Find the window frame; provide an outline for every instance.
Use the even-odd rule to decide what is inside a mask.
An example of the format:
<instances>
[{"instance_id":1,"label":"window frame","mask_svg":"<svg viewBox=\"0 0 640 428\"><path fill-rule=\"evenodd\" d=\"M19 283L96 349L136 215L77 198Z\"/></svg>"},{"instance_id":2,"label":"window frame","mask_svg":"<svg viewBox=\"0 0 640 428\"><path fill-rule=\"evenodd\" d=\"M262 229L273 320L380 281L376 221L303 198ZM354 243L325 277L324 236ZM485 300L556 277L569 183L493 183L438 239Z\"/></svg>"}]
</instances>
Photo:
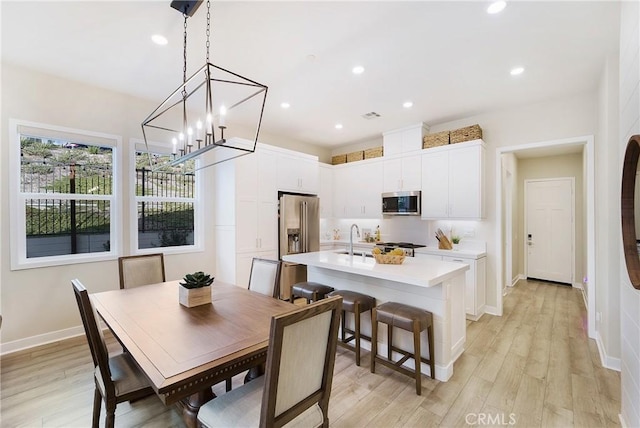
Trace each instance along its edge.
<instances>
[{"instance_id":1,"label":"window frame","mask_svg":"<svg viewBox=\"0 0 640 428\"><path fill-rule=\"evenodd\" d=\"M130 166L129 171L130 217L130 255L141 255L161 252L165 254L179 254L203 252L203 241L204 227L202 211L202 188L203 174L198 168L199 160L196 159L195 184L196 188L193 199L189 198L175 197L136 196L136 152L147 152L170 155L172 151L171 146L155 142L149 142L148 147L142 139L132 138L128 141L131 148L129 159ZM140 249L138 237L138 203L143 201L150 202L164 201L169 202L182 202L193 203L194 219L193 245L146 248Z\"/></svg>"},{"instance_id":2,"label":"window frame","mask_svg":"<svg viewBox=\"0 0 640 428\"><path fill-rule=\"evenodd\" d=\"M121 251L122 221L122 206L119 196L121 187L120 176L122 137L117 135L9 118L9 195L10 205L9 209L11 253L11 270L17 270L102 261L117 259ZM21 188L21 149L20 138L22 134L36 137L56 139L66 139L83 144L112 148L112 195L69 194L53 193L24 193ZM27 247L26 228L26 212L25 203L29 199L84 200L103 200L110 203L110 251L27 258L26 251ZM31 133L22 130L32 129Z\"/></svg>"}]
</instances>

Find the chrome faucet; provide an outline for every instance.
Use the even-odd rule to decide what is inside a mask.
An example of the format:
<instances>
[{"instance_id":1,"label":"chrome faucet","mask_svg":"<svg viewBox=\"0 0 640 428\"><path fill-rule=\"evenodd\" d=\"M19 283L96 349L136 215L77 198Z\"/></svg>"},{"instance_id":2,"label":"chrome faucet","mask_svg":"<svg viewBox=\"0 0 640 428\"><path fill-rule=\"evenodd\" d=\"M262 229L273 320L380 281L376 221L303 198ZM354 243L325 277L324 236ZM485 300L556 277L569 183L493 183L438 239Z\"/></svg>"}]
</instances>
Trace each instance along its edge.
<instances>
[{"instance_id":1,"label":"chrome faucet","mask_svg":"<svg viewBox=\"0 0 640 428\"><path fill-rule=\"evenodd\" d=\"M352 256L353 256L353 228L355 227L358 238L359 236L360 238L360 234L359 230L358 225L354 223L354 224L351 225L350 230L350 238L349 255Z\"/></svg>"}]
</instances>

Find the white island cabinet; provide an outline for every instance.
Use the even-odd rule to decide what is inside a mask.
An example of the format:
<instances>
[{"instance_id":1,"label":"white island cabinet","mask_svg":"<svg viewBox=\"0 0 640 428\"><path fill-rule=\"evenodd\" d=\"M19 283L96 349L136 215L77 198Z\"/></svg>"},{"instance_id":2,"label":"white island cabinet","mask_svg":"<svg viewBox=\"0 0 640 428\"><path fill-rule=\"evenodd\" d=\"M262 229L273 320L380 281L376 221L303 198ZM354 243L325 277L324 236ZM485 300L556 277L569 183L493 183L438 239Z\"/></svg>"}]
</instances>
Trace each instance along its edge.
<instances>
[{"instance_id":1,"label":"white island cabinet","mask_svg":"<svg viewBox=\"0 0 640 428\"><path fill-rule=\"evenodd\" d=\"M285 261L307 265L308 280L332 286L337 290L351 290L375 297L378 304L393 301L421 308L432 312L434 322L435 378L441 381L447 381L453 374L454 362L463 352L466 340L465 299L465 272L470 268L466 264L427 260L419 260L415 258L407 257L402 265L377 264L371 257L349 256L332 250L284 256ZM394 346L409 350L413 350L413 341L411 332L395 329L394 334ZM386 328L380 328L378 340L378 352L386 356L387 344ZM369 313L363 313L361 323L362 334L371 336L371 321ZM424 357L429 357L429 352L426 331L422 331L422 352ZM430 374L429 366L422 363L422 373ZM370 349L370 343L364 341L361 345L366 349ZM413 369L413 360L404 363Z\"/></svg>"}]
</instances>

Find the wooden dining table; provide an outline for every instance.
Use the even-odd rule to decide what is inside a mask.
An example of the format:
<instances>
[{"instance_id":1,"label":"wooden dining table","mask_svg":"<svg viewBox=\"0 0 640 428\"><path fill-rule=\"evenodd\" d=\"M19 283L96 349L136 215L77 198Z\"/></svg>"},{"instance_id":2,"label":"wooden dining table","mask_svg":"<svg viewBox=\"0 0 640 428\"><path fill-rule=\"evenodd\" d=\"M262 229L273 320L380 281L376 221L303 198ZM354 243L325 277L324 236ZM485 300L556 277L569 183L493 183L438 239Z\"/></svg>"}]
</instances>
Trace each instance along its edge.
<instances>
[{"instance_id":1,"label":"wooden dining table","mask_svg":"<svg viewBox=\"0 0 640 428\"><path fill-rule=\"evenodd\" d=\"M271 318L275 315L287 312L295 308L291 303L283 301L232 285L219 283L212 284L212 303L190 308L181 305L178 298L179 280L162 283L90 294L97 311L114 334L148 377L155 392L166 405L177 404L187 425L197 427L197 413L200 406L213 397L212 386L234 375L241 373L266 361Z\"/></svg>"}]
</instances>

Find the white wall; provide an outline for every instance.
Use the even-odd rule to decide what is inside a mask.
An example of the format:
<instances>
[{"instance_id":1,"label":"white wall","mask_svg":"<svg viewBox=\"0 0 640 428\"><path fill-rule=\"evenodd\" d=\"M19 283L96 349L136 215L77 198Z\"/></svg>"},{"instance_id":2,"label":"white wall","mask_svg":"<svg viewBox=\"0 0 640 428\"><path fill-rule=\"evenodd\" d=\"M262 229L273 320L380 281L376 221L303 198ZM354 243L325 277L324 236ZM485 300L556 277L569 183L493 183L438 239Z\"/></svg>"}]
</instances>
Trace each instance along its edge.
<instances>
[{"instance_id":1,"label":"white wall","mask_svg":"<svg viewBox=\"0 0 640 428\"><path fill-rule=\"evenodd\" d=\"M611 149L611 154L618 154L618 181L621 176L623 156L629 136L640 133L640 2L622 2L620 28L620 100L620 129L617 147ZM617 256L620 275L621 353L621 382L622 386L621 405L621 413L624 425L631 427L640 427L640 290L635 290L631 285L627 273L621 245L618 245ZM618 216L616 231L620 233ZM616 192L619 196L619 182Z\"/></svg>"}]
</instances>

